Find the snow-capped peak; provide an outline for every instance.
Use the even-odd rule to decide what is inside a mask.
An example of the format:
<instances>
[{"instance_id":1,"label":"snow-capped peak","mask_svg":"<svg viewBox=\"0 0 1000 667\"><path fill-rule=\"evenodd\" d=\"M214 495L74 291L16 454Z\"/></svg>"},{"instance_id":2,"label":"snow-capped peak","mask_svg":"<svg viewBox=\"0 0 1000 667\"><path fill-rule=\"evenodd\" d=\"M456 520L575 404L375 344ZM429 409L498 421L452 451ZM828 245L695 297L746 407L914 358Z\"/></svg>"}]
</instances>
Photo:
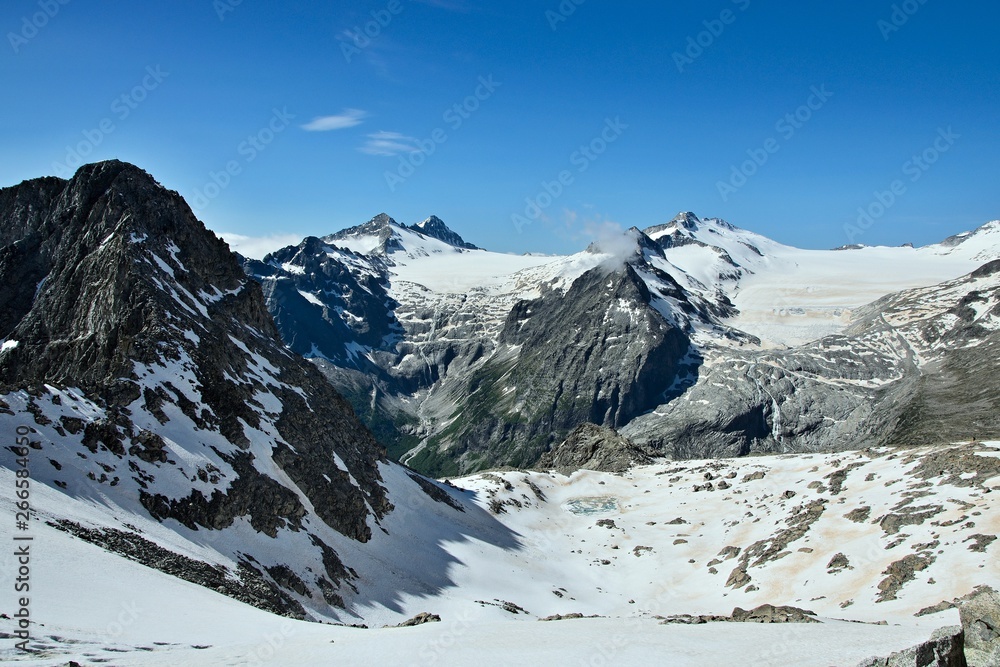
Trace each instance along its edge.
<instances>
[{"instance_id":1,"label":"snow-capped peak","mask_svg":"<svg viewBox=\"0 0 1000 667\"><path fill-rule=\"evenodd\" d=\"M359 254L389 256L398 253L413 257L425 256L431 254L478 249L475 245L465 242L462 237L452 230L438 217L432 216L417 224L410 226L399 223L385 213L381 213L364 224L346 229L322 238L326 242Z\"/></svg>"}]
</instances>

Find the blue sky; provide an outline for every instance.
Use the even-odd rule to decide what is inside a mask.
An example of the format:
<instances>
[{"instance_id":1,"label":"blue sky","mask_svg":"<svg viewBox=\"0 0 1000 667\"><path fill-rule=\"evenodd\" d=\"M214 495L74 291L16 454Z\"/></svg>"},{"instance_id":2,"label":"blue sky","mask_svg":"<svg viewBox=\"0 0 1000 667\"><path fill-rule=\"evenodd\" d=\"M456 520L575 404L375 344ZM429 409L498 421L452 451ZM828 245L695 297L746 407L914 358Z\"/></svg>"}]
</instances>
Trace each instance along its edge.
<instances>
[{"instance_id":1,"label":"blue sky","mask_svg":"<svg viewBox=\"0 0 1000 667\"><path fill-rule=\"evenodd\" d=\"M583 248L596 227L657 225L682 210L719 217L792 245L821 248L853 242L875 244L929 243L1000 217L1000 44L995 35L1000 9L993 3L850 0L834 3L781 3L745 0L659 2L426 0L266 3L259 0L175 0L169 3L72 0L7 0L0 11L0 71L6 95L0 111L0 186L71 170L81 157L87 162L114 157L137 164L186 197L209 228L251 237L322 235L366 220L382 210L409 224L435 213L474 244L501 251L573 252Z\"/></svg>"}]
</instances>

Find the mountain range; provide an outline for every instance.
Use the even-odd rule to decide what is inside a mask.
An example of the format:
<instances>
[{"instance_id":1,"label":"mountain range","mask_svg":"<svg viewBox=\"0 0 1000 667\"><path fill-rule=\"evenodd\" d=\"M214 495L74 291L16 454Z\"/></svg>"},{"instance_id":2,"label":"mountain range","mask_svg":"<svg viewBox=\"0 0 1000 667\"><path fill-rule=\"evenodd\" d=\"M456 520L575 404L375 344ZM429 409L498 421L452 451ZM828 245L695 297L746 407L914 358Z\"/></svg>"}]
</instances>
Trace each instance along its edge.
<instances>
[{"instance_id":1,"label":"mountain range","mask_svg":"<svg viewBox=\"0 0 1000 667\"><path fill-rule=\"evenodd\" d=\"M560 257L490 253L469 244L436 217L408 227L383 214L362 225L244 262L246 271L263 285L269 308L291 349L314 360L396 458L429 475L457 475L498 466L529 467L582 423L612 428L663 455L681 458L821 451L882 445L997 437L997 338L996 261L1000 256L1000 221L923 248L854 247L828 251L796 250L720 220L682 213L667 223L597 241L578 255ZM920 312L918 319L890 316L890 311Z\"/></svg>"},{"instance_id":2,"label":"mountain range","mask_svg":"<svg viewBox=\"0 0 1000 667\"><path fill-rule=\"evenodd\" d=\"M509 634L557 643L564 655L642 661L667 649L703 656L711 637L658 625L795 621L798 652L820 644L844 660L904 649L958 615L957 609L1000 578L997 563L997 339L1000 320L1000 221L927 247L797 250L718 220L682 213L668 223L603 239L573 256L508 255L480 250L436 218L405 226L382 214L361 225L252 259L238 256L196 218L183 198L134 165L113 161L84 166L71 179L39 178L0 191L0 504L16 514L22 468L30 479L30 522L1 524L0 535L33 541L31 646L43 660L125 661L129 664L225 664L263 653L256 630L268 629L274 665L369 655L433 664L462 664L470 654L443 645L509 643ZM0 659L15 658L19 610L0 612ZM579 631L531 629L523 620L580 621ZM445 630L372 630L344 626L425 625L445 619ZM12 552L0 558L8 591L18 570ZM594 639L593 633L635 637L623 644ZM825 656L797 656L794 664L829 664ZM739 647L724 645L714 660L731 661ZM954 650L955 632L929 640ZM762 634L733 630L746 643Z\"/></svg>"}]
</instances>

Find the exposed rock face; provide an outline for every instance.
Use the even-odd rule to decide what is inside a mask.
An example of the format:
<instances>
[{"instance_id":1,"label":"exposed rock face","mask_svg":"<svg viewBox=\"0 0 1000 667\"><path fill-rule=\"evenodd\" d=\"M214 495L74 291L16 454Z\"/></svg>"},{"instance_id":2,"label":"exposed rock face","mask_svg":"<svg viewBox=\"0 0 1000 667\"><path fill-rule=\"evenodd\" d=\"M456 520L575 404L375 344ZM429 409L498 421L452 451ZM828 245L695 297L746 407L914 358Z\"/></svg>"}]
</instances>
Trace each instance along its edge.
<instances>
[{"instance_id":1,"label":"exposed rock face","mask_svg":"<svg viewBox=\"0 0 1000 667\"><path fill-rule=\"evenodd\" d=\"M439 615L426 612L422 612L411 618L399 624L397 627L412 627L434 622L440 622L441 618Z\"/></svg>"},{"instance_id":2,"label":"exposed rock face","mask_svg":"<svg viewBox=\"0 0 1000 667\"><path fill-rule=\"evenodd\" d=\"M271 570L302 599L332 593L350 576L324 541L305 532L318 523L360 543L371 539L371 528L392 509L378 469L386 453L314 366L286 351L265 305L259 283L248 279L227 245L205 229L177 193L165 190L145 172L114 160L84 167L69 182L47 177L0 191L0 338L8 341L0 355L0 397L4 430L28 422L49 458L58 464L54 483L76 496L112 497L124 507L142 507L161 522L171 518L191 530L219 530L243 521L263 535L304 541L303 553L315 552L317 567L306 583L279 568ZM5 447L0 454L5 465L12 454Z\"/></svg>"},{"instance_id":3,"label":"exposed rock face","mask_svg":"<svg viewBox=\"0 0 1000 667\"><path fill-rule=\"evenodd\" d=\"M1000 665L1000 596L995 590L987 589L980 591L971 598L959 604L959 609L962 625L965 631L965 654L970 667L986 667L992 665Z\"/></svg>"},{"instance_id":4,"label":"exposed rock face","mask_svg":"<svg viewBox=\"0 0 1000 667\"><path fill-rule=\"evenodd\" d=\"M342 367L377 373L378 368L359 352L365 347L378 350L389 348L401 338L402 328L394 314L395 303L387 294L388 281L380 271L350 271L349 265L363 266L372 260L361 258L349 251L330 246L316 237L309 237L297 246L289 247L268 255L262 261L246 260L244 266L247 273L261 283L266 301L283 339L296 354L323 357Z\"/></svg>"},{"instance_id":5,"label":"exposed rock face","mask_svg":"<svg viewBox=\"0 0 1000 667\"><path fill-rule=\"evenodd\" d=\"M681 615L668 617L660 622L663 624L699 624L719 622L760 623L764 624L781 623L819 623L814 612L791 606L777 606L769 604L765 604L748 611L737 606L730 616L710 615Z\"/></svg>"},{"instance_id":6,"label":"exposed rock face","mask_svg":"<svg viewBox=\"0 0 1000 667\"><path fill-rule=\"evenodd\" d=\"M517 304L508 316L495 355L472 375L463 411L453 428L440 439L440 446L452 449L452 455L516 466L531 466L541 454L581 423L587 422L613 428L622 426L641 413L654 407L672 384L690 344L686 335L649 306L653 296L630 264L618 272L599 267L578 278L564 295L555 294Z\"/></svg>"},{"instance_id":7,"label":"exposed rock face","mask_svg":"<svg viewBox=\"0 0 1000 667\"><path fill-rule=\"evenodd\" d=\"M554 469L566 475L581 469L620 473L625 472L633 466L652 463L652 452L639 447L617 434L614 430L592 424L582 424L571 432L565 440L540 458L537 465L543 469Z\"/></svg>"},{"instance_id":8,"label":"exposed rock face","mask_svg":"<svg viewBox=\"0 0 1000 667\"><path fill-rule=\"evenodd\" d=\"M952 626L939 629L934 632L928 641L915 647L895 653L885 658L871 658L859 663L857 667L966 667L968 663L963 652L964 638L964 632L961 626Z\"/></svg>"},{"instance_id":9,"label":"exposed rock face","mask_svg":"<svg viewBox=\"0 0 1000 667\"><path fill-rule=\"evenodd\" d=\"M467 242L459 235L448 227L439 217L433 215L424 221L409 228L430 237L435 238L456 247L473 250L479 249L475 245Z\"/></svg>"}]
</instances>

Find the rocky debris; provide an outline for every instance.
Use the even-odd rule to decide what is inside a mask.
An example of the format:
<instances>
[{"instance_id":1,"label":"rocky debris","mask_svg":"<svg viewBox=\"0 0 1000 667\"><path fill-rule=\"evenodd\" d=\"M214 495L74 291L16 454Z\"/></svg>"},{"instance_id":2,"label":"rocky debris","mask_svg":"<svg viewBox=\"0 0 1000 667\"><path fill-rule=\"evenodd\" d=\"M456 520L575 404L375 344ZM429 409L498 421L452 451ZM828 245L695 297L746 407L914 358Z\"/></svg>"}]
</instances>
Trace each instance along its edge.
<instances>
[{"instance_id":1,"label":"rocky debris","mask_svg":"<svg viewBox=\"0 0 1000 667\"><path fill-rule=\"evenodd\" d=\"M563 614L556 614L537 619L540 621L545 622L580 619L587 618L602 618L598 615L586 615L574 612L575 613Z\"/></svg>"},{"instance_id":2,"label":"rocky debris","mask_svg":"<svg viewBox=\"0 0 1000 667\"><path fill-rule=\"evenodd\" d=\"M819 622L815 617L815 612L790 606L776 606L765 604L748 611L742 609L738 607L734 609L732 617L735 622L771 623L812 623Z\"/></svg>"},{"instance_id":3,"label":"rocky debris","mask_svg":"<svg viewBox=\"0 0 1000 667\"><path fill-rule=\"evenodd\" d=\"M407 620L395 626L399 628L419 626L428 623L441 622L441 618L439 615L426 612L422 612Z\"/></svg>"},{"instance_id":4,"label":"rocky debris","mask_svg":"<svg viewBox=\"0 0 1000 667\"><path fill-rule=\"evenodd\" d=\"M666 523L666 525L679 525L688 524L689 522L684 519L680 517L678 517Z\"/></svg>"},{"instance_id":5,"label":"rocky debris","mask_svg":"<svg viewBox=\"0 0 1000 667\"><path fill-rule=\"evenodd\" d=\"M896 512L890 512L879 519L879 524L886 535L896 535L903 526L912 525L920 525L940 513L944 511L944 507L940 505L934 505L932 506L906 507L900 511Z\"/></svg>"},{"instance_id":6,"label":"rocky debris","mask_svg":"<svg viewBox=\"0 0 1000 667\"><path fill-rule=\"evenodd\" d=\"M828 574L835 574L847 569L853 569L850 565L850 561L846 555L842 553L837 553L830 561L827 565Z\"/></svg>"},{"instance_id":7,"label":"rocky debris","mask_svg":"<svg viewBox=\"0 0 1000 667\"><path fill-rule=\"evenodd\" d=\"M730 545L723 548L718 554L718 556L726 560L739 556L741 552L741 548L737 546Z\"/></svg>"},{"instance_id":8,"label":"rocky debris","mask_svg":"<svg viewBox=\"0 0 1000 667\"><path fill-rule=\"evenodd\" d=\"M641 556L645 553L650 553L654 551L653 547L645 546L640 546L633 547L633 554L637 557Z\"/></svg>"},{"instance_id":9,"label":"rocky debris","mask_svg":"<svg viewBox=\"0 0 1000 667\"><path fill-rule=\"evenodd\" d=\"M929 640L915 647L894 653L884 658L870 658L859 663L856 667L967 667L964 650L964 632L962 626L951 626L938 629L933 632Z\"/></svg>"},{"instance_id":10,"label":"rocky debris","mask_svg":"<svg viewBox=\"0 0 1000 667\"><path fill-rule=\"evenodd\" d=\"M614 473L624 473L634 466L650 464L656 453L636 445L610 428L585 423L575 428L563 442L541 456L536 465L540 469L553 470L566 475L582 469Z\"/></svg>"},{"instance_id":11,"label":"rocky debris","mask_svg":"<svg viewBox=\"0 0 1000 667\"><path fill-rule=\"evenodd\" d=\"M883 602L896 599L898 591L908 582L914 580L916 573L925 569L935 560L933 556L924 554L911 554L890 564L881 574L888 575L878 585L879 593L876 602Z\"/></svg>"},{"instance_id":12,"label":"rocky debris","mask_svg":"<svg viewBox=\"0 0 1000 667\"><path fill-rule=\"evenodd\" d=\"M765 478L766 474L764 471L755 471L755 472L747 474L740 480L744 483L752 481L760 480Z\"/></svg>"},{"instance_id":13,"label":"rocky debris","mask_svg":"<svg viewBox=\"0 0 1000 667\"><path fill-rule=\"evenodd\" d=\"M962 624L965 631L966 654L970 667L984 667L1000 665L1000 595L995 590L983 587L959 604L959 611Z\"/></svg>"},{"instance_id":14,"label":"rocky debris","mask_svg":"<svg viewBox=\"0 0 1000 667\"><path fill-rule=\"evenodd\" d=\"M970 551L984 553L988 546L998 539L996 535L973 534L962 542L974 541L975 542L968 547Z\"/></svg>"},{"instance_id":15,"label":"rocky debris","mask_svg":"<svg viewBox=\"0 0 1000 667\"><path fill-rule=\"evenodd\" d=\"M745 565L739 565L733 569L726 582L725 587L741 588L750 583L752 579L747 572Z\"/></svg>"},{"instance_id":16,"label":"rocky debris","mask_svg":"<svg viewBox=\"0 0 1000 667\"><path fill-rule=\"evenodd\" d=\"M831 495L839 495L844 488L844 483L849 473L853 470L864 466L864 463L853 463L842 469L837 470L823 478L829 480L829 487Z\"/></svg>"},{"instance_id":17,"label":"rocky debris","mask_svg":"<svg viewBox=\"0 0 1000 667\"><path fill-rule=\"evenodd\" d=\"M778 623L818 623L814 612L790 606L777 606L765 604L748 611L737 606L730 616L710 615L690 615L686 614L667 617L661 619L661 624L700 624L720 622L759 623L767 624Z\"/></svg>"},{"instance_id":18,"label":"rocky debris","mask_svg":"<svg viewBox=\"0 0 1000 667\"><path fill-rule=\"evenodd\" d=\"M847 519L857 523L863 523L867 522L871 514L872 508L869 506L862 506L851 511L844 515Z\"/></svg>"},{"instance_id":19,"label":"rocky debris","mask_svg":"<svg viewBox=\"0 0 1000 667\"><path fill-rule=\"evenodd\" d=\"M495 606L509 613L516 615L522 614L531 615L528 611L514 603L497 599L495 599L491 602L476 600L476 603L485 606Z\"/></svg>"},{"instance_id":20,"label":"rocky debris","mask_svg":"<svg viewBox=\"0 0 1000 667\"><path fill-rule=\"evenodd\" d=\"M609 529L617 529L617 526L614 520L610 519L601 519L596 522L597 527L603 527Z\"/></svg>"},{"instance_id":21,"label":"rocky debris","mask_svg":"<svg viewBox=\"0 0 1000 667\"><path fill-rule=\"evenodd\" d=\"M693 491L696 492L708 491L709 492L715 491L714 485L710 482L703 485L696 485L693 487Z\"/></svg>"},{"instance_id":22,"label":"rocky debris","mask_svg":"<svg viewBox=\"0 0 1000 667\"><path fill-rule=\"evenodd\" d=\"M824 512L828 501L824 499L818 499L799 506L794 509L786 520L786 528L780 530L769 539L761 540L744 549L741 556L741 561L746 568L759 566L769 561L783 557L789 544L798 540L805 536L812 524L816 522Z\"/></svg>"}]
</instances>

